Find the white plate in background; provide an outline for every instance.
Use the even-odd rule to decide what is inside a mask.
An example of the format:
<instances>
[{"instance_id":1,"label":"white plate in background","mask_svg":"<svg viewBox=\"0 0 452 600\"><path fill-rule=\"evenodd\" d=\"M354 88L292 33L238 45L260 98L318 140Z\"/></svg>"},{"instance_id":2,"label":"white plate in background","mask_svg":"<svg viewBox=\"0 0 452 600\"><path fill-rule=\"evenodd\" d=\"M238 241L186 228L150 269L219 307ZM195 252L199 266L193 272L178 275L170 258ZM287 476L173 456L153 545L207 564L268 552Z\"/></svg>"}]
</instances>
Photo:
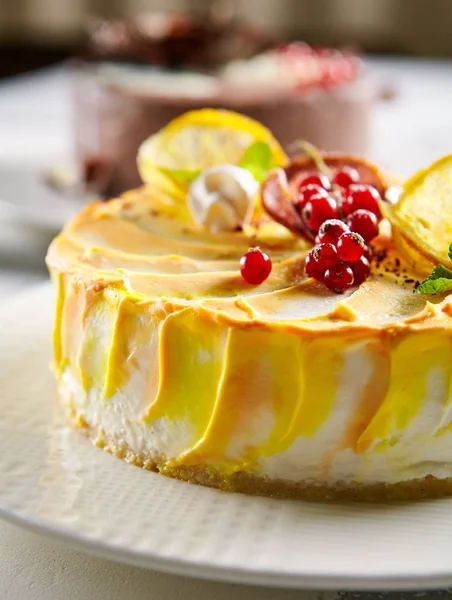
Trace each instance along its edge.
<instances>
[{"instance_id":1,"label":"white plate in background","mask_svg":"<svg viewBox=\"0 0 452 600\"><path fill-rule=\"evenodd\" d=\"M42 167L12 163L0 162L0 220L9 220L35 227L54 234L59 231L69 218L79 210L87 200L82 194L70 193L63 193L52 188L46 181L46 172Z\"/></svg>"},{"instance_id":2,"label":"white plate in background","mask_svg":"<svg viewBox=\"0 0 452 600\"><path fill-rule=\"evenodd\" d=\"M47 184L45 167L29 164L8 163L0 162L0 266L11 268L30 269L44 271L44 260L47 249L52 239L72 216L77 213L89 199L82 194L78 194L75 187L60 191Z\"/></svg>"}]
</instances>

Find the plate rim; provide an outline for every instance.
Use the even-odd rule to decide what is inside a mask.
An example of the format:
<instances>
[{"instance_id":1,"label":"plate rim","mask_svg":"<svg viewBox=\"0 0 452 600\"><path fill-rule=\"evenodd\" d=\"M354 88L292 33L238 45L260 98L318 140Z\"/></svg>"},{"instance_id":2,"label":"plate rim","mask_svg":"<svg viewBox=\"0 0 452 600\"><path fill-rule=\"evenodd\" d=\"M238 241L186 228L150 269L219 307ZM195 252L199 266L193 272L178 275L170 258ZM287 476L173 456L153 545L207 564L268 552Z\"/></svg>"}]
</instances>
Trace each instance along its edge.
<instances>
[{"instance_id":1,"label":"plate rim","mask_svg":"<svg viewBox=\"0 0 452 600\"><path fill-rule=\"evenodd\" d=\"M452 587L452 573L435 573L417 578L410 576L357 576L357 577L333 575L326 577L322 575L312 575L266 571L260 571L252 568L240 569L233 567L216 567L204 563L174 558L166 558L148 553L124 549L99 539L91 539L63 527L54 525L46 519L32 518L0 506L0 519L78 551L107 560L169 574L220 582L251 585L283 589L290 589L328 591L424 591Z\"/></svg>"}]
</instances>

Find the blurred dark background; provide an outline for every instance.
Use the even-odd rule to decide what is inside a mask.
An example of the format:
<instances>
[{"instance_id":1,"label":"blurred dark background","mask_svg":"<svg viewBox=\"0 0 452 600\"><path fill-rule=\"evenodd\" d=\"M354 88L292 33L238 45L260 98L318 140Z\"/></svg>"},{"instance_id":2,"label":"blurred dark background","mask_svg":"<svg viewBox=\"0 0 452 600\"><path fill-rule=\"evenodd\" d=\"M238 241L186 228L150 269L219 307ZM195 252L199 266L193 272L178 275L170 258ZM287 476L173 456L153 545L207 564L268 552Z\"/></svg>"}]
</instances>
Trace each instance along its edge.
<instances>
[{"instance_id":1,"label":"blurred dark background","mask_svg":"<svg viewBox=\"0 0 452 600\"><path fill-rule=\"evenodd\" d=\"M452 0L231 0L228 7L239 17L270 28L284 39L303 39L310 43L330 45L347 45L368 53L434 57L452 57ZM211 8L212 0L0 0L0 78L57 62L71 55L80 44L87 23L94 18L119 18L132 16L146 10L203 13Z\"/></svg>"}]
</instances>

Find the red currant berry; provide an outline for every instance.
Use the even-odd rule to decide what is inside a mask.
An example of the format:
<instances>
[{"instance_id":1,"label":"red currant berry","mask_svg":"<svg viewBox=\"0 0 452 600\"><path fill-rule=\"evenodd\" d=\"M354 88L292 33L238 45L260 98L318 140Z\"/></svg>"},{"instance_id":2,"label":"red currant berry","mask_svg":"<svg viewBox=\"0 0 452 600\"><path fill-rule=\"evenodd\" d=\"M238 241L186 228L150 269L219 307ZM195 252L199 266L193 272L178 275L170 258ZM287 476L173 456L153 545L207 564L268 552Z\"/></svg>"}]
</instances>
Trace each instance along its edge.
<instances>
[{"instance_id":1,"label":"red currant berry","mask_svg":"<svg viewBox=\"0 0 452 600\"><path fill-rule=\"evenodd\" d=\"M322 281L325 271L338 263L339 259L336 248L330 243L316 245L308 254L305 261L305 268L308 275Z\"/></svg>"},{"instance_id":2,"label":"red currant berry","mask_svg":"<svg viewBox=\"0 0 452 600\"><path fill-rule=\"evenodd\" d=\"M351 167L346 166L336 172L331 182L343 188L347 188L351 185L359 182L360 177L359 172L355 169Z\"/></svg>"},{"instance_id":3,"label":"red currant berry","mask_svg":"<svg viewBox=\"0 0 452 600\"><path fill-rule=\"evenodd\" d=\"M340 259L346 262L354 262L358 260L363 256L365 249L365 244L363 238L358 233L350 232L345 232L339 239L337 243L337 251Z\"/></svg>"},{"instance_id":4,"label":"red currant berry","mask_svg":"<svg viewBox=\"0 0 452 600\"><path fill-rule=\"evenodd\" d=\"M363 256L364 256L368 259L369 263L372 259L373 257L373 251L371 247L372 246L366 246Z\"/></svg>"},{"instance_id":5,"label":"red currant berry","mask_svg":"<svg viewBox=\"0 0 452 600\"><path fill-rule=\"evenodd\" d=\"M330 196L326 197L319 195L314 195L304 206L302 213L302 217L308 228L314 231L318 231L318 230L324 221L337 218L338 214L337 202Z\"/></svg>"},{"instance_id":6,"label":"red currant berry","mask_svg":"<svg viewBox=\"0 0 452 600\"><path fill-rule=\"evenodd\" d=\"M313 251L314 257L315 257L320 268L322 268L325 270L333 266L339 262L338 254L335 246L330 243L323 243L314 247Z\"/></svg>"},{"instance_id":7,"label":"red currant berry","mask_svg":"<svg viewBox=\"0 0 452 600\"><path fill-rule=\"evenodd\" d=\"M332 267L325 272L324 279L325 285L330 289L337 293L342 293L346 289L352 286L354 282L354 276L351 268L343 263L339 263Z\"/></svg>"},{"instance_id":8,"label":"red currant berry","mask_svg":"<svg viewBox=\"0 0 452 600\"><path fill-rule=\"evenodd\" d=\"M362 236L366 243L368 243L374 239L378 234L378 221L376 216L374 213L364 209L359 209L349 215L346 221L351 231L358 233Z\"/></svg>"},{"instance_id":9,"label":"red currant berry","mask_svg":"<svg viewBox=\"0 0 452 600\"><path fill-rule=\"evenodd\" d=\"M352 184L347 189L341 205L342 210L346 216L347 215L359 209L364 209L374 213L378 220L381 219L381 214L378 203L381 198L377 190L373 186L360 184Z\"/></svg>"},{"instance_id":10,"label":"red currant berry","mask_svg":"<svg viewBox=\"0 0 452 600\"><path fill-rule=\"evenodd\" d=\"M315 195L319 195L325 197L329 196L328 192L323 188L318 185L314 184L307 184L309 185L299 187L298 192L296 207L300 215L306 203Z\"/></svg>"},{"instance_id":11,"label":"red currant berry","mask_svg":"<svg viewBox=\"0 0 452 600\"><path fill-rule=\"evenodd\" d=\"M331 190L331 183L326 175L320 173L308 175L301 180L299 184L299 188L303 186L306 186L310 184L314 184L319 186L327 190Z\"/></svg>"},{"instance_id":12,"label":"red currant berry","mask_svg":"<svg viewBox=\"0 0 452 600\"><path fill-rule=\"evenodd\" d=\"M308 276L320 281L323 281L325 270L320 267L315 257L312 249L307 255L305 261L305 271Z\"/></svg>"},{"instance_id":13,"label":"red currant berry","mask_svg":"<svg viewBox=\"0 0 452 600\"><path fill-rule=\"evenodd\" d=\"M368 277L370 273L370 264L368 259L363 255L359 260L354 262L350 264L350 266L353 272L354 278L354 284L359 285L365 281Z\"/></svg>"},{"instance_id":14,"label":"red currant berry","mask_svg":"<svg viewBox=\"0 0 452 600\"><path fill-rule=\"evenodd\" d=\"M242 277L247 283L255 285L260 284L267 279L271 272L272 268L272 264L271 260L267 254L263 252L258 248L252 248L245 254L244 254L240 260L240 269Z\"/></svg>"},{"instance_id":15,"label":"red currant berry","mask_svg":"<svg viewBox=\"0 0 452 600\"><path fill-rule=\"evenodd\" d=\"M330 219L323 222L319 230L316 240L317 243L327 243L331 244L336 245L338 240L343 233L349 232L349 228L344 222L337 219Z\"/></svg>"}]
</instances>

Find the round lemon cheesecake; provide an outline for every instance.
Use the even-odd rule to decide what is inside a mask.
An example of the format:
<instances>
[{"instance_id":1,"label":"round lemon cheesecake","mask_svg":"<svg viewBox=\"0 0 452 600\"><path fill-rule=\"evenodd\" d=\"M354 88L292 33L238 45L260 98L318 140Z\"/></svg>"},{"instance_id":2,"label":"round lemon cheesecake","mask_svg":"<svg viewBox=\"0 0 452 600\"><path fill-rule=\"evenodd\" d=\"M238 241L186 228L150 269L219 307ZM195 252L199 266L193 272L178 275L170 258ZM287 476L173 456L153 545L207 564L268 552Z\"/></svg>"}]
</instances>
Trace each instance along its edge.
<instances>
[{"instance_id":1,"label":"round lemon cheesecake","mask_svg":"<svg viewBox=\"0 0 452 600\"><path fill-rule=\"evenodd\" d=\"M313 244L275 221L258 206L241 227L207 227L186 203L159 182L159 189L148 185L107 202L94 202L81 211L53 242L46 258L57 292L54 338L54 365L60 398L74 424L86 432L96 444L133 464L190 482L239 492L310 499L349 498L372 500L442 495L452 490L452 296L419 294L415 290L424 274L411 253L401 251L387 223L372 242L373 256L369 278L338 295L305 272L305 259ZM239 270L240 258L256 245L272 260L272 271L260 285L249 284Z\"/></svg>"}]
</instances>

